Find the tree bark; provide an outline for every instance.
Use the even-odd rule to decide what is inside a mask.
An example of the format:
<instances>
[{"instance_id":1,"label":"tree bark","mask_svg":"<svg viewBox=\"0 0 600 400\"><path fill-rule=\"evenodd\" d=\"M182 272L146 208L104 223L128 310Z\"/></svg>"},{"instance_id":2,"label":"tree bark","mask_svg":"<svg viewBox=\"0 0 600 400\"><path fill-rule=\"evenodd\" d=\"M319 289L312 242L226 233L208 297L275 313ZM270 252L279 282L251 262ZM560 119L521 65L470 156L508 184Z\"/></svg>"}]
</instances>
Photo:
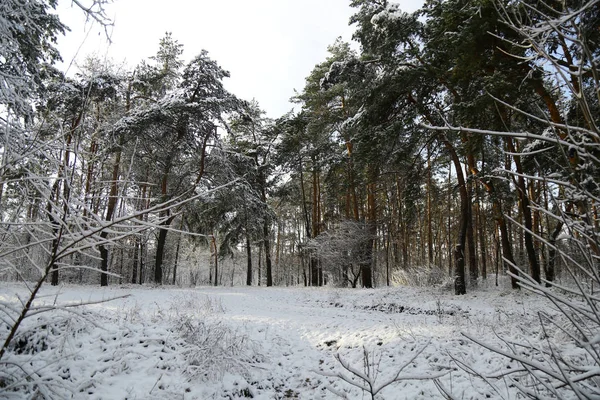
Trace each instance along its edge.
<instances>
[{"instance_id":1,"label":"tree bark","mask_svg":"<svg viewBox=\"0 0 600 400\"><path fill-rule=\"evenodd\" d=\"M119 146L119 150L117 150L113 167L112 177L105 221L110 222L114 214L117 202L118 182L121 158L121 151L120 149L122 144L120 140ZM108 256L109 258L108 250L104 242L108 236L108 232L102 231L100 235L102 242L98 245L101 257L101 286L108 286Z\"/></svg>"},{"instance_id":2,"label":"tree bark","mask_svg":"<svg viewBox=\"0 0 600 400\"><path fill-rule=\"evenodd\" d=\"M318 173L315 166L312 172L313 177L312 188L312 230L311 228L312 238L317 237L319 233L319 220L320 218L318 205L317 203L319 202ZM315 256L311 256L310 263L311 286L319 286L319 280L318 261Z\"/></svg>"},{"instance_id":3,"label":"tree bark","mask_svg":"<svg viewBox=\"0 0 600 400\"><path fill-rule=\"evenodd\" d=\"M253 273L252 268L252 254L250 238L247 230L246 233L246 244L247 262L246 286L251 286L252 284L252 277Z\"/></svg>"},{"instance_id":4,"label":"tree bark","mask_svg":"<svg viewBox=\"0 0 600 400\"><path fill-rule=\"evenodd\" d=\"M212 235L211 240L211 246L213 254L212 253L214 260L214 286L218 286L219 275L218 272L219 272L218 265L218 250L215 235Z\"/></svg>"},{"instance_id":5,"label":"tree bark","mask_svg":"<svg viewBox=\"0 0 600 400\"><path fill-rule=\"evenodd\" d=\"M264 239L265 263L267 279L266 283L267 287L273 286L272 269L271 251L270 244L270 238L269 240L270 233L269 224L265 221L263 228Z\"/></svg>"},{"instance_id":6,"label":"tree bark","mask_svg":"<svg viewBox=\"0 0 600 400\"><path fill-rule=\"evenodd\" d=\"M177 270L178 264L180 251L181 239L181 234L180 232L177 242L175 256L173 271L173 275L172 284L176 286Z\"/></svg>"},{"instance_id":7,"label":"tree bark","mask_svg":"<svg viewBox=\"0 0 600 400\"><path fill-rule=\"evenodd\" d=\"M372 267L375 261L374 248L376 243L377 225L376 192L376 188L378 177L378 167L373 164L369 164L368 169L369 182L367 186L367 231L369 235L369 240L367 241L366 258L367 262L363 263L361 273L362 277L363 287L368 288L373 288L373 279L372 275L373 271Z\"/></svg>"},{"instance_id":8,"label":"tree bark","mask_svg":"<svg viewBox=\"0 0 600 400\"><path fill-rule=\"evenodd\" d=\"M427 165L428 169L427 182L427 231L428 253L428 262L431 267L434 263L434 256L433 249L434 245L433 240L432 217L432 198L431 194L432 186L432 174L431 151L431 145L432 144L428 143L427 148Z\"/></svg>"},{"instance_id":9,"label":"tree bark","mask_svg":"<svg viewBox=\"0 0 600 400\"><path fill-rule=\"evenodd\" d=\"M528 193L523 174L523 171L520 160L520 156L516 155L515 154L514 159L517 172L518 175L516 181L521 211L523 218L523 223L524 227L523 231L526 251L529 264L531 277L537 282L541 284L541 272L535 249L532 233L532 218ZM507 148L511 153L516 154L516 151L511 137L506 137Z\"/></svg>"},{"instance_id":10,"label":"tree bark","mask_svg":"<svg viewBox=\"0 0 600 400\"><path fill-rule=\"evenodd\" d=\"M168 230L168 228L175 217L176 216L168 216L160 225L156 252L154 274L154 282L159 285L163 284L162 283L163 273L163 269L162 267L164 259L166 241ZM168 211L165 211L166 215L168 215Z\"/></svg>"},{"instance_id":11,"label":"tree bark","mask_svg":"<svg viewBox=\"0 0 600 400\"><path fill-rule=\"evenodd\" d=\"M132 266L132 276L131 281L132 285L137 283L137 273L139 261L139 238L136 236L134 240L134 246Z\"/></svg>"},{"instance_id":12,"label":"tree bark","mask_svg":"<svg viewBox=\"0 0 600 400\"><path fill-rule=\"evenodd\" d=\"M457 176L460 197L461 209L461 214L457 242L454 253L455 279L455 295L461 295L466 294L465 259L464 251L467 233L467 229L469 214L469 201L465 179L462 170L461 164L453 145L448 140L445 135L441 134L438 136L450 154Z\"/></svg>"}]
</instances>

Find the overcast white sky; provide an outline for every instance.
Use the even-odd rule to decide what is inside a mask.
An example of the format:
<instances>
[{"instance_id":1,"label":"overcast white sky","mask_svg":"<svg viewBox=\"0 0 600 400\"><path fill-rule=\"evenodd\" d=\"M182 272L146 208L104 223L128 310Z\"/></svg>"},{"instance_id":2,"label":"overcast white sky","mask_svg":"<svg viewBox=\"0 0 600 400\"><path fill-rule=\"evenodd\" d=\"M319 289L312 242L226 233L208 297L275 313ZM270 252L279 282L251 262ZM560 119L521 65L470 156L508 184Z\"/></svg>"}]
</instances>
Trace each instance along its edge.
<instances>
[{"instance_id":1,"label":"overcast white sky","mask_svg":"<svg viewBox=\"0 0 600 400\"><path fill-rule=\"evenodd\" d=\"M350 0L117 0L106 9L115 22L112 32L112 44L107 48L105 37L98 27L86 24L81 12L67 0L61 0L57 10L62 19L72 30L59 41L59 48L66 64L75 58L79 60L92 53L109 57L117 63L125 61L130 68L156 53L159 40L168 30L184 47L184 59L189 60L203 49L208 50L210 56L232 75L226 82L226 87L237 96L248 100L255 98L270 117L278 117L293 108L289 101L294 89L302 90L305 78L316 64L324 60L327 55L327 47L339 36L350 42L354 27L347 26L349 19L355 10L349 7ZM402 7L407 11L414 11L422 2L418 0L401 0Z\"/></svg>"}]
</instances>

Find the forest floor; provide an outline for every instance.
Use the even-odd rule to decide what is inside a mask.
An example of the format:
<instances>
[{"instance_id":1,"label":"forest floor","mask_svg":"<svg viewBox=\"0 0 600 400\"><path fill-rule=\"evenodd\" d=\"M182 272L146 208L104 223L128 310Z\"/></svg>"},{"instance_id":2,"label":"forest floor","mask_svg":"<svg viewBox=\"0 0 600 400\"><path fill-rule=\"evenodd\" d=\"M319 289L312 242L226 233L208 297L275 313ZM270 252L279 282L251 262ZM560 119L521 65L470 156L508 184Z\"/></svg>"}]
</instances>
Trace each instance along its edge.
<instances>
[{"instance_id":1,"label":"forest floor","mask_svg":"<svg viewBox=\"0 0 600 400\"><path fill-rule=\"evenodd\" d=\"M339 360L359 373L370 370L371 381L377 386L392 378L407 364L400 374L402 379L382 389L377 399L421 399L444 398L432 377L443 375L437 381L457 399L516 398L509 381L501 379L491 379L492 386L476 375L465 372L469 369L485 375L501 373L518 366L505 358L491 352L467 339L465 333L500 346L501 338L537 340L537 311L548 307L543 298L529 293L483 285L464 296L456 296L444 289L403 287L370 289L229 287L161 288L126 286L104 288L70 285L55 288L45 285L36 305L66 305L121 297L115 300L74 308L50 310L27 318L11 352L3 360L31 366L29 381L43 384L28 386L51 398L72 397L78 399L296 399L371 399L369 394L333 375L342 374L362 385L367 384L341 365ZM4 283L0 285L0 301L15 303L28 292L24 285ZM43 382L55 382L44 387Z\"/></svg>"}]
</instances>

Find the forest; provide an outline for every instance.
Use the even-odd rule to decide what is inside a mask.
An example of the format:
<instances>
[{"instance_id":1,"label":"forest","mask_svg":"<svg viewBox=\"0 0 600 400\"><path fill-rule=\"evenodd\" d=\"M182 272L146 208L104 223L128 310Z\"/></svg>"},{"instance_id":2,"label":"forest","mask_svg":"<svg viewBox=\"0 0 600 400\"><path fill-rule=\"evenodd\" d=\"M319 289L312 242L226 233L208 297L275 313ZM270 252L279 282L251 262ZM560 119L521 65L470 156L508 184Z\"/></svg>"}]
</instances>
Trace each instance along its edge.
<instances>
[{"instance_id":1,"label":"forest","mask_svg":"<svg viewBox=\"0 0 600 400\"><path fill-rule=\"evenodd\" d=\"M8 332L0 352L0 363L31 310L42 286L72 284L108 286L141 285L156 287L232 286L370 288L397 286L443 287L462 296L484 285L530 290L558 304L574 332L568 334L588 352L597 370L600 357L597 336L600 320L596 290L600 283L598 202L600 198L600 2L596 0L541 1L537 0L427 0L417 12L405 13L400 5L386 0L351 0L355 45L339 39L329 46L329 56L311 70L301 91L289 93L297 107L278 118L268 118L256 101L238 98L223 87L229 73L203 49L187 61L175 34L167 32L157 45L156 53L130 70L90 55L72 77L57 69L56 38L68 30L55 11L57 0L6 1L0 7L0 280L27 283L28 294L17 306L3 307L2 321ZM598 392L597 371L567 382L581 397ZM90 7L77 3L87 18L109 25L103 0L94 0Z\"/></svg>"}]
</instances>

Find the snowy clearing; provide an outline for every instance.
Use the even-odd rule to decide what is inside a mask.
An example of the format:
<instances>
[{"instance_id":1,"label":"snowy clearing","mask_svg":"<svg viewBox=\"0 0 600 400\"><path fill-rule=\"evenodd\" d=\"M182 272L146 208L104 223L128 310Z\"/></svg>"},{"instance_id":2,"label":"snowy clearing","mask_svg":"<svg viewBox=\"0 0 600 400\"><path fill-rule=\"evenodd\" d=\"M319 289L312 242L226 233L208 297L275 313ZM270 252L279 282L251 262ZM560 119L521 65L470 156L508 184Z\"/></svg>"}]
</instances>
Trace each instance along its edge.
<instances>
[{"instance_id":1,"label":"snowy clearing","mask_svg":"<svg viewBox=\"0 0 600 400\"><path fill-rule=\"evenodd\" d=\"M174 288L64 286L59 288L46 286L36 305L62 305L96 301L113 297L128 296L108 302L42 313L28 318L15 343L16 350L6 357L31 367L29 383L16 393L40 389L43 396L57 398L67 396L79 399L222 399L244 398L267 399L297 398L302 399L371 398L369 394L335 376L341 373L359 385L366 384L341 366L336 356L349 367L360 373L365 371L365 353L369 361L371 381L375 387L392 378L407 364L400 374L403 379L382 389L377 399L420 399L443 398L432 377L443 375L438 382L459 399L512 398L515 394L508 383L493 378L494 388L481 379L465 372L464 367L489 375L516 368L515 364L467 340L462 333L467 333L490 343L500 343L499 337L536 339L536 311L547 307L543 298L527 293L496 288L480 289L459 297L443 290L402 287L365 290L324 288L203 287L186 289ZM0 301L16 302L27 292L24 286L4 283L0 289ZM58 377L55 385L34 385Z\"/></svg>"}]
</instances>

